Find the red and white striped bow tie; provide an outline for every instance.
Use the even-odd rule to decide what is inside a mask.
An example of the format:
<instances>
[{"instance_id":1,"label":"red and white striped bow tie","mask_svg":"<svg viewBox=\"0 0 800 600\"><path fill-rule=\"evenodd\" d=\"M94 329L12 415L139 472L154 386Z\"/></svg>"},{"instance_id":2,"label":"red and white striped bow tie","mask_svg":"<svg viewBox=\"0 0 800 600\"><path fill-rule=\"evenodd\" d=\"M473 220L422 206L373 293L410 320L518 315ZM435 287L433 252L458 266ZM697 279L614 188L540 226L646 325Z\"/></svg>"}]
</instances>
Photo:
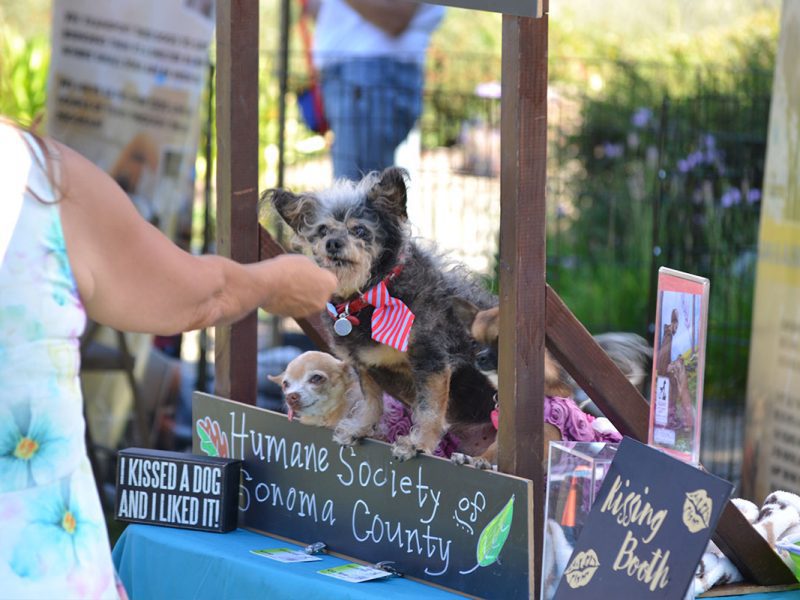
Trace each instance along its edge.
<instances>
[{"instance_id":1,"label":"red and white striped bow tie","mask_svg":"<svg viewBox=\"0 0 800 600\"><path fill-rule=\"evenodd\" d=\"M382 281L363 295L364 301L376 308L372 316L371 331L371 336L374 340L394 348L402 352L406 352L411 328L415 318L414 314L403 302L389 294L386 282Z\"/></svg>"}]
</instances>

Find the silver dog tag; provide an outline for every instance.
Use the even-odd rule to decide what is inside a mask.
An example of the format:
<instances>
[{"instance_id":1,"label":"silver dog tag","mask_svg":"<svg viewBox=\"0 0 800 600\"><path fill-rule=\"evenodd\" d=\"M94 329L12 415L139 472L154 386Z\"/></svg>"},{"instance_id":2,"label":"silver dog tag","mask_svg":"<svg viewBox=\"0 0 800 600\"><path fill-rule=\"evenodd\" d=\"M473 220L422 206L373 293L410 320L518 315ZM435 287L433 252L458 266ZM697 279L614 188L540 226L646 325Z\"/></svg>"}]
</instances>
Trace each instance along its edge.
<instances>
[{"instance_id":1,"label":"silver dog tag","mask_svg":"<svg viewBox=\"0 0 800 600\"><path fill-rule=\"evenodd\" d=\"M334 323L334 330L337 335L342 336L346 336L350 334L353 328L351 323L348 319L344 317L339 317Z\"/></svg>"}]
</instances>

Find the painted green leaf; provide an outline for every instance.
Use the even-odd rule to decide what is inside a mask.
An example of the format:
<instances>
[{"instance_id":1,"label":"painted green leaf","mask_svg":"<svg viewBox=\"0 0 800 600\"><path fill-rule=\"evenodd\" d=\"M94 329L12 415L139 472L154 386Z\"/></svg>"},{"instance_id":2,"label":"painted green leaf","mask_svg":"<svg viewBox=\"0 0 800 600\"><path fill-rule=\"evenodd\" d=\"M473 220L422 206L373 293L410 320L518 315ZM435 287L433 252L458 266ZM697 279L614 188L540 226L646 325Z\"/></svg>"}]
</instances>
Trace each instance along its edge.
<instances>
[{"instance_id":1,"label":"painted green leaf","mask_svg":"<svg viewBox=\"0 0 800 600\"><path fill-rule=\"evenodd\" d=\"M488 566L496 561L502 549L510 531L513 515L514 496L513 495L503 509L492 519L484 529L479 537L477 549L477 559L480 566Z\"/></svg>"},{"instance_id":2,"label":"painted green leaf","mask_svg":"<svg viewBox=\"0 0 800 600\"><path fill-rule=\"evenodd\" d=\"M197 431L201 442L200 446L202 451L208 455L213 457L218 456L217 449L207 432L201 426L199 421L196 426Z\"/></svg>"}]
</instances>

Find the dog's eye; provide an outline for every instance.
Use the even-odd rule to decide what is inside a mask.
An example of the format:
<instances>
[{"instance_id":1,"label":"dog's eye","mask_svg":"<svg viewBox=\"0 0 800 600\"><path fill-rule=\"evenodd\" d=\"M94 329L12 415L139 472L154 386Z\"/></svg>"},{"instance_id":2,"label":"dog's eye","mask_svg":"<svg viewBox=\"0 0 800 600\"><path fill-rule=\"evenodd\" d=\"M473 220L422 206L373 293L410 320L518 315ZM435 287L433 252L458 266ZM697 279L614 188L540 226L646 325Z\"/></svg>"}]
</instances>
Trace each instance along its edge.
<instances>
[{"instance_id":1,"label":"dog's eye","mask_svg":"<svg viewBox=\"0 0 800 600\"><path fill-rule=\"evenodd\" d=\"M362 238L366 237L368 232L367 231L366 227L365 227L361 225L356 225L352 230L353 235L358 236L356 237Z\"/></svg>"},{"instance_id":2,"label":"dog's eye","mask_svg":"<svg viewBox=\"0 0 800 600\"><path fill-rule=\"evenodd\" d=\"M323 382L325 378L322 375L318 374L314 374L308 379L309 383L314 384L319 384Z\"/></svg>"},{"instance_id":3,"label":"dog's eye","mask_svg":"<svg viewBox=\"0 0 800 600\"><path fill-rule=\"evenodd\" d=\"M324 225L320 225L317 229L317 234L320 236L324 236L327 234L328 230L326 226Z\"/></svg>"}]
</instances>

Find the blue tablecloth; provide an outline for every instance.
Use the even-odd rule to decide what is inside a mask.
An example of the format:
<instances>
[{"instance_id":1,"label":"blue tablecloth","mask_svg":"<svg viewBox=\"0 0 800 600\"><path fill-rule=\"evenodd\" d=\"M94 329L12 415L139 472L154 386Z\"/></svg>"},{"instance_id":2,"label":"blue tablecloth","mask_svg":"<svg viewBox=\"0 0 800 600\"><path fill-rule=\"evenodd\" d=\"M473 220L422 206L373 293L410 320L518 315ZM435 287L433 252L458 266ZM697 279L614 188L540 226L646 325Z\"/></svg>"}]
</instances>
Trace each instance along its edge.
<instances>
[{"instance_id":1,"label":"blue tablecloth","mask_svg":"<svg viewBox=\"0 0 800 600\"><path fill-rule=\"evenodd\" d=\"M113 550L114 563L132 600L178 600L191 599L230 600L247 599L356 600L380 598L384 600L419 599L443 600L464 597L414 581L394 577L382 580L353 584L320 575L316 571L350 562L322 554L322 561L292 564L284 564L251 554L250 550L285 547L298 548L292 543L241 529L227 534L209 533L162 527L133 524L126 528ZM725 600L800 600L800 590L764 594L760 593L743 596L728 596Z\"/></svg>"},{"instance_id":2,"label":"blue tablecloth","mask_svg":"<svg viewBox=\"0 0 800 600\"><path fill-rule=\"evenodd\" d=\"M131 524L125 530L113 550L114 563L132 600L162 600L206 599L213 600L258 599L324 600L341 599L356 600L380 598L384 600L417 599L443 600L464 597L417 582L397 577L354 584L321 575L316 571L350 562L322 554L323 561L291 564L285 564L252 554L250 550L298 546L288 542L241 529L226 534L212 533L136 524Z\"/></svg>"}]
</instances>

